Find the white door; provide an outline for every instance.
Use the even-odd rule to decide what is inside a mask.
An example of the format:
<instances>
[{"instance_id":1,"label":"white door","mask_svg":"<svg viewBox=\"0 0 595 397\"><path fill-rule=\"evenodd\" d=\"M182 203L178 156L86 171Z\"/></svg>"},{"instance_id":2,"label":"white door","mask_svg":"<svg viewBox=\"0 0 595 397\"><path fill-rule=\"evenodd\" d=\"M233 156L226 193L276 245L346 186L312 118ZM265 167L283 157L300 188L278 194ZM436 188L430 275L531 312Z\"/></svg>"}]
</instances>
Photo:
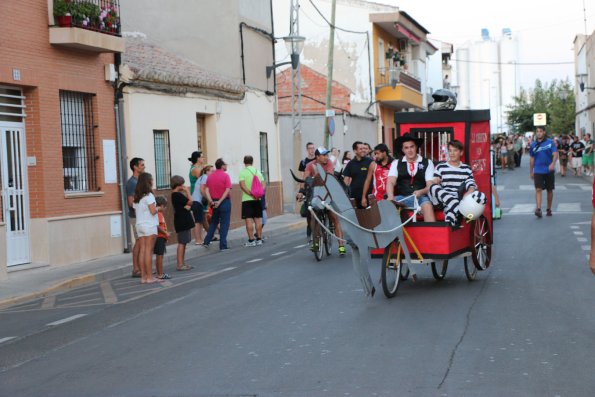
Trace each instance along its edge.
<instances>
[{"instance_id":1,"label":"white door","mask_svg":"<svg viewBox=\"0 0 595 397\"><path fill-rule=\"evenodd\" d=\"M31 262L30 247L29 216L29 210L25 140L24 128L7 126L0 124L0 139L1 191L3 214L3 219L6 225L7 243L7 265L12 266Z\"/></svg>"}]
</instances>

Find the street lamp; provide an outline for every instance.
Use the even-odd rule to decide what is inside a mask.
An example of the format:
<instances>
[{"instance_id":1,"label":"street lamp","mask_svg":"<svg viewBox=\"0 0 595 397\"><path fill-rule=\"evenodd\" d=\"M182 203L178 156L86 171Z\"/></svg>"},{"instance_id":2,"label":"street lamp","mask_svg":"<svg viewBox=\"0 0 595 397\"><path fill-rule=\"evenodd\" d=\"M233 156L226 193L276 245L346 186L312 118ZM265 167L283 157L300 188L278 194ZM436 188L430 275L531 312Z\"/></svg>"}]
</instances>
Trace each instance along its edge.
<instances>
[{"instance_id":1,"label":"street lamp","mask_svg":"<svg viewBox=\"0 0 595 397\"><path fill-rule=\"evenodd\" d=\"M562 89L559 94L560 98L564 104L566 101L568 97L568 92L566 90Z\"/></svg>"},{"instance_id":2,"label":"street lamp","mask_svg":"<svg viewBox=\"0 0 595 397\"><path fill-rule=\"evenodd\" d=\"M595 87L586 87L584 82L580 82L579 87L582 93L585 89L590 90L595 90Z\"/></svg>"},{"instance_id":3,"label":"street lamp","mask_svg":"<svg viewBox=\"0 0 595 397\"><path fill-rule=\"evenodd\" d=\"M304 46L305 37L296 35L292 33L288 36L282 38L284 41L291 58L291 61L284 62L272 65L266 67L266 73L267 79L270 77L274 69L284 65L291 64L293 69L297 69L299 62L299 58Z\"/></svg>"}]
</instances>

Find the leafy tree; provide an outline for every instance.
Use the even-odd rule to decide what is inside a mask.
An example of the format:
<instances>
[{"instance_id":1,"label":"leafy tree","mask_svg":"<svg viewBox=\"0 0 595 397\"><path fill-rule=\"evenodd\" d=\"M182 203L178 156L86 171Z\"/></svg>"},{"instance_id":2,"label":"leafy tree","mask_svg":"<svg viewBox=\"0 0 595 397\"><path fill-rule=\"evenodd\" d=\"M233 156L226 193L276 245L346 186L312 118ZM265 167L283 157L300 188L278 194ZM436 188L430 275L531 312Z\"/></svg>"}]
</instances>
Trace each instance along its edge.
<instances>
[{"instance_id":1,"label":"leafy tree","mask_svg":"<svg viewBox=\"0 0 595 397\"><path fill-rule=\"evenodd\" d=\"M534 88L527 90L522 88L518 96L514 97L514 104L510 106L507 112L508 121L514 133L532 131L534 130L533 117L534 113L547 113L548 132L557 135L571 134L575 132L575 101L574 92L568 80L562 81L554 80L551 84L543 83L537 78Z\"/></svg>"}]
</instances>

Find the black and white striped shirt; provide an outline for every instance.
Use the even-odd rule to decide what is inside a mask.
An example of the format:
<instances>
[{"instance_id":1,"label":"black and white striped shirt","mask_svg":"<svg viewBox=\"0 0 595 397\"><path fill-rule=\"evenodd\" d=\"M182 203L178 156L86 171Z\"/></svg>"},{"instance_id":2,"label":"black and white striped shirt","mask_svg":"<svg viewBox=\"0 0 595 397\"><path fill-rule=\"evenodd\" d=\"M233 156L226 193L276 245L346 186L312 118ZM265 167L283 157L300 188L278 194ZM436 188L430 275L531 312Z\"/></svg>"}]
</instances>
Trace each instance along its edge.
<instances>
[{"instance_id":1,"label":"black and white striped shirt","mask_svg":"<svg viewBox=\"0 0 595 397\"><path fill-rule=\"evenodd\" d=\"M462 183L465 187L465 191L472 187L477 188L471 168L466 164L462 163L457 167L450 165L446 162L435 165L434 178L440 178L442 187L447 190L453 192L457 192Z\"/></svg>"}]
</instances>

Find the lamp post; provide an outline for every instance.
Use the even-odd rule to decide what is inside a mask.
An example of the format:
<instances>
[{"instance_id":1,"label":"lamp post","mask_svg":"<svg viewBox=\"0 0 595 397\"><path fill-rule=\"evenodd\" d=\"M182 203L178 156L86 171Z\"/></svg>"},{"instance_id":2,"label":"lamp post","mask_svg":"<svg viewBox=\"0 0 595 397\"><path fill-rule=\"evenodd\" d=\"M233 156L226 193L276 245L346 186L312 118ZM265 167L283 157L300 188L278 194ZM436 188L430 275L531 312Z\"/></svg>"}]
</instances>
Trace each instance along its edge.
<instances>
[{"instance_id":1,"label":"lamp post","mask_svg":"<svg viewBox=\"0 0 595 397\"><path fill-rule=\"evenodd\" d=\"M291 59L291 61L284 62L272 65L266 67L266 73L267 79L270 77L274 69L281 66L291 64L294 70L298 68L300 55L303 49L305 37L293 34L291 34L282 38L284 41Z\"/></svg>"}]
</instances>

